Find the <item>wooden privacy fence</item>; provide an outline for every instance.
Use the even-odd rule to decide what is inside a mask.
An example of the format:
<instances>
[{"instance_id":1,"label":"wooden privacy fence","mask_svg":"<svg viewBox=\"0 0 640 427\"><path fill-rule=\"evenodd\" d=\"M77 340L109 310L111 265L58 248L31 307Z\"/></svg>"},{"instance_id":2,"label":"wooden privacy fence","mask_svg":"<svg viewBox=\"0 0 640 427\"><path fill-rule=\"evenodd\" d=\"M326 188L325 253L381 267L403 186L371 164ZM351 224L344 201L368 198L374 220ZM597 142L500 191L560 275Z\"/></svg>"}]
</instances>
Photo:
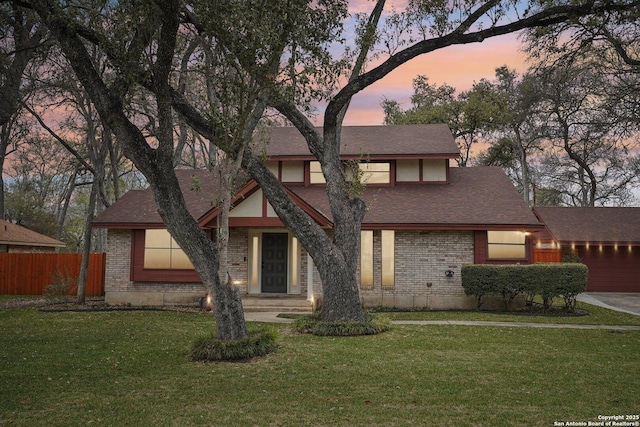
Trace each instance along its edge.
<instances>
[{"instance_id":1,"label":"wooden privacy fence","mask_svg":"<svg viewBox=\"0 0 640 427\"><path fill-rule=\"evenodd\" d=\"M562 256L562 252L558 249L534 248L534 262L538 263L539 262L561 262Z\"/></svg>"},{"instance_id":2,"label":"wooden privacy fence","mask_svg":"<svg viewBox=\"0 0 640 427\"><path fill-rule=\"evenodd\" d=\"M78 253L0 253L0 294L9 295L43 295L48 285L52 284L52 277L60 275L77 279L79 275L82 255ZM104 296L105 267L106 254L102 253L90 254L85 296Z\"/></svg>"}]
</instances>

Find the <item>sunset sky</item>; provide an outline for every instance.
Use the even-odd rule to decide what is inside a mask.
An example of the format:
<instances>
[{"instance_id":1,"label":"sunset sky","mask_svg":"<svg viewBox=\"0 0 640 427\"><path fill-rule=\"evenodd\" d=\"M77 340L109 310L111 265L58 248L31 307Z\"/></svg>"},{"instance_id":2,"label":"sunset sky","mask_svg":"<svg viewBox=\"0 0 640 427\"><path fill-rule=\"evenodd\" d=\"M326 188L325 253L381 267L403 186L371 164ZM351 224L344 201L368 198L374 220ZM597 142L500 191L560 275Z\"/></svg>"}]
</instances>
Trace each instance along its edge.
<instances>
[{"instance_id":1,"label":"sunset sky","mask_svg":"<svg viewBox=\"0 0 640 427\"><path fill-rule=\"evenodd\" d=\"M491 38L481 43L448 47L416 58L354 97L345 119L344 125L373 125L382 124L384 116L380 103L385 98L398 101L404 109L409 107L412 93L412 80L420 74L428 76L430 83L439 85L446 83L461 91L470 89L474 82L483 78L494 79L496 68L505 65L521 73L526 71L525 55L518 51L520 44L515 33L509 35ZM376 3L372 0L349 0L349 12L369 14ZM385 11L406 9L407 0L386 0ZM352 22L346 21L347 38L353 30ZM316 120L317 125L323 123L320 115Z\"/></svg>"},{"instance_id":2,"label":"sunset sky","mask_svg":"<svg viewBox=\"0 0 640 427\"><path fill-rule=\"evenodd\" d=\"M483 78L494 80L496 68L505 65L522 73L526 70L525 55L519 51L520 44L515 34L488 39L481 43L459 46L451 46L419 57L399 68L385 78L355 96L345 119L345 125L373 125L382 124L384 116L380 103L385 98L398 101L404 109L409 107L412 93L412 80L420 74L428 76L430 83L439 85L446 83L461 91L470 89L473 83Z\"/></svg>"}]
</instances>

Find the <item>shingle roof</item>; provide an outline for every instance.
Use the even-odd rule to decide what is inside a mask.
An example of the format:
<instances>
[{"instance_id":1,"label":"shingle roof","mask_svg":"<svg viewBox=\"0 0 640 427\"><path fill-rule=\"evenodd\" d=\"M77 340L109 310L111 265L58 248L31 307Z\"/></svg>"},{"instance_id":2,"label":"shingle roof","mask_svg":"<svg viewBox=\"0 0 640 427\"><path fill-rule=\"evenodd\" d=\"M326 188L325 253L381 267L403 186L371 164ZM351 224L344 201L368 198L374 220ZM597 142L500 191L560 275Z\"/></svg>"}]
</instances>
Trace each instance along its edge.
<instances>
[{"instance_id":1,"label":"shingle roof","mask_svg":"<svg viewBox=\"0 0 640 427\"><path fill-rule=\"evenodd\" d=\"M541 220L555 239L561 242L570 243L580 243L623 244L640 243L640 207L537 207L533 210Z\"/></svg>"},{"instance_id":2,"label":"shingle roof","mask_svg":"<svg viewBox=\"0 0 640 427\"><path fill-rule=\"evenodd\" d=\"M6 221L0 219L0 244L6 245L25 246L50 247L62 247L66 246L65 243L58 240Z\"/></svg>"},{"instance_id":3,"label":"shingle roof","mask_svg":"<svg viewBox=\"0 0 640 427\"><path fill-rule=\"evenodd\" d=\"M542 227L540 223L525 203L502 169L495 167L476 168L450 168L450 184L399 185L392 187L368 187L363 197L370 209L364 217L363 227L388 227L394 225L398 228L418 229L437 228L495 229L512 227L533 228ZM129 192L94 220L93 225L97 227L116 228L145 228L161 226L162 222L157 212L151 189ZM202 171L177 171L189 210L197 220L213 209L212 201L215 193L215 176ZM290 185L288 189L331 222L332 217L325 189L321 186L306 187ZM189 189L193 174L201 183L201 192L194 192Z\"/></svg>"},{"instance_id":4,"label":"shingle roof","mask_svg":"<svg viewBox=\"0 0 640 427\"><path fill-rule=\"evenodd\" d=\"M368 187L363 198L369 208L363 222L364 227L381 227L387 225L410 228L455 228L486 229L508 227L536 228L542 226L503 171L497 167L479 167L475 168L450 168L450 184L400 185L393 187ZM291 190L321 213L331 220L331 213L324 187L290 187Z\"/></svg>"},{"instance_id":5,"label":"shingle roof","mask_svg":"<svg viewBox=\"0 0 640 427\"><path fill-rule=\"evenodd\" d=\"M141 190L133 190L128 192L113 205L97 216L92 222L93 227L117 228L119 226L126 228L143 228L163 225L162 220L157 210L151 188ZM205 170L175 170L187 207L192 216L197 220L207 213L214 207L219 186L219 175ZM242 172L236 180L238 188L246 182Z\"/></svg>"},{"instance_id":6,"label":"shingle roof","mask_svg":"<svg viewBox=\"0 0 640 427\"><path fill-rule=\"evenodd\" d=\"M346 157L368 156L372 158L379 156L389 159L408 157L432 158L459 158L459 149L456 144L449 128L446 124L432 124L428 125L380 126L344 126L341 135L341 156ZM270 141L266 147L266 153L271 159L300 158L312 158L305 139L295 127L275 127L268 130L264 138Z\"/></svg>"}]
</instances>

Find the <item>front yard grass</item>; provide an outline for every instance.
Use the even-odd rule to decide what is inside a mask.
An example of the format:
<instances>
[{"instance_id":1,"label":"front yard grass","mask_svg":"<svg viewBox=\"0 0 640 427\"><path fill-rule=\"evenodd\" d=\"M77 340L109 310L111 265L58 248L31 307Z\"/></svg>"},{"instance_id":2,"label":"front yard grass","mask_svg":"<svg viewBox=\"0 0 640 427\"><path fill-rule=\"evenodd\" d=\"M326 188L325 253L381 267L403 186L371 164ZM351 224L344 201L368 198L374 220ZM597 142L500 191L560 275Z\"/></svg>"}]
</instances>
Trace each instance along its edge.
<instances>
[{"instance_id":1,"label":"front yard grass","mask_svg":"<svg viewBox=\"0 0 640 427\"><path fill-rule=\"evenodd\" d=\"M619 325L640 326L640 316L611 310L600 307L578 302L576 308L588 311L589 315L571 315L561 316L519 313L519 314L495 311L477 311L473 310L463 311L440 311L436 310L430 311L401 311L384 313L393 320L448 320L471 321L497 321L537 323L548 323L594 325Z\"/></svg>"},{"instance_id":2,"label":"front yard grass","mask_svg":"<svg viewBox=\"0 0 640 427\"><path fill-rule=\"evenodd\" d=\"M214 323L210 314L162 311L41 312L33 308L0 309L0 425L35 426L125 425L148 426L398 426L417 425L442 426L552 426L557 421L597 421L598 415L637 414L640 409L640 381L640 331L617 332L596 330L394 325L389 332L371 336L349 337L320 337L293 333L289 325L276 325L280 330L279 348L275 353L244 363L194 363L187 360L191 343L210 332Z\"/></svg>"}]
</instances>

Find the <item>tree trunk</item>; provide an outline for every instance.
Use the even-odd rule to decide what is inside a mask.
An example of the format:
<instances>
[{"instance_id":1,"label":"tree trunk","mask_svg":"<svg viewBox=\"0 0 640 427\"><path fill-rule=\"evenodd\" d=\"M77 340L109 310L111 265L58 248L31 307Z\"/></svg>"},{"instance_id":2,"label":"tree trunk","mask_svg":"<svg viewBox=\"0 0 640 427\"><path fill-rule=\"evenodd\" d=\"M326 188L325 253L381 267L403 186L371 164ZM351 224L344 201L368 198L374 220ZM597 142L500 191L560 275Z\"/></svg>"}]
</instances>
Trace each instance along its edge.
<instances>
[{"instance_id":1,"label":"tree trunk","mask_svg":"<svg viewBox=\"0 0 640 427\"><path fill-rule=\"evenodd\" d=\"M98 178L94 176L94 180L92 184L89 201L85 218L85 225L83 243L83 247L80 271L78 280L77 297L77 304L85 305L86 299L86 286L88 270L89 258L91 253L92 235L91 221L93 220L97 198L97 194L99 190Z\"/></svg>"},{"instance_id":2,"label":"tree trunk","mask_svg":"<svg viewBox=\"0 0 640 427\"><path fill-rule=\"evenodd\" d=\"M159 213L168 230L192 262L204 285L214 290L218 338L225 340L246 338L247 333L239 290L220 283L218 276L218 252L212 242L187 210L185 201L173 169L173 136L170 100L166 98L167 81L170 74L178 24L178 2L168 2L162 6L176 10L165 10L159 30L161 34L156 67L156 97L160 127L158 131L159 148L150 147L140 129L128 119L119 97L108 88L94 67L88 52L76 32L71 29L69 20L63 19L57 3L44 0L34 2L33 6L56 39L79 80L93 102L103 121L111 130L122 145L126 155L146 177L150 183Z\"/></svg>"}]
</instances>

